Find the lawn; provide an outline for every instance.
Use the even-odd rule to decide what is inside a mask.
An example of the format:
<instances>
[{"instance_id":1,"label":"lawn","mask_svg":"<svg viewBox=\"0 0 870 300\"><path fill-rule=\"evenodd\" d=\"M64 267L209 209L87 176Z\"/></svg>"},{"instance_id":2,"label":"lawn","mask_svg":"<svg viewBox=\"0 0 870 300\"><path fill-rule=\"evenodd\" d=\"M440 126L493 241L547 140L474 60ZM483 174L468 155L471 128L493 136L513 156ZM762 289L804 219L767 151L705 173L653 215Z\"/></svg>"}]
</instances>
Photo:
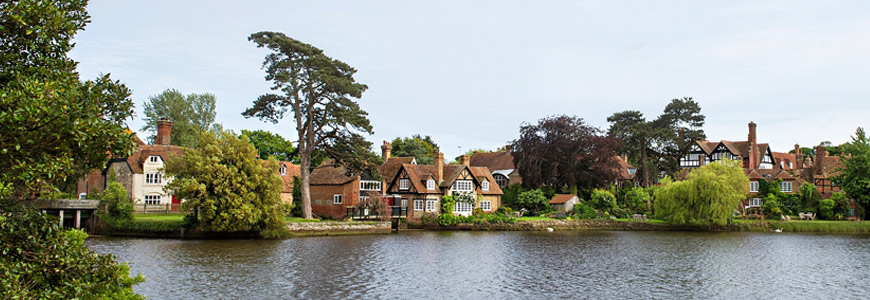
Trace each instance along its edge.
<instances>
[{"instance_id":1,"label":"lawn","mask_svg":"<svg viewBox=\"0 0 870 300\"><path fill-rule=\"evenodd\" d=\"M556 219L545 216L524 216L516 219L519 221L539 221L554 220L558 220Z\"/></svg>"},{"instance_id":2,"label":"lawn","mask_svg":"<svg viewBox=\"0 0 870 300\"><path fill-rule=\"evenodd\" d=\"M287 223L295 223L314 222L319 222L322 220L318 219L307 219L299 217L284 216L284 222Z\"/></svg>"},{"instance_id":3,"label":"lawn","mask_svg":"<svg viewBox=\"0 0 870 300\"><path fill-rule=\"evenodd\" d=\"M184 214L179 213L161 214L140 214L138 213L133 215L134 221L139 222L168 222L177 221L179 222L183 220Z\"/></svg>"}]
</instances>

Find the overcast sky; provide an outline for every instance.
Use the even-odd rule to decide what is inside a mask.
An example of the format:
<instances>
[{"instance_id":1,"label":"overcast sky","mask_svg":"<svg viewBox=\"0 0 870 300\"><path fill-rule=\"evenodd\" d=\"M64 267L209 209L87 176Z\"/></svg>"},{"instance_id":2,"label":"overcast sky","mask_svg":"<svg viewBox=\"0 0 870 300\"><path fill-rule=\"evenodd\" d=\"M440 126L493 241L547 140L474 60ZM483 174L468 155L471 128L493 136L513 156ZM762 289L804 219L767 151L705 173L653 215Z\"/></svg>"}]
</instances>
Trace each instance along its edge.
<instances>
[{"instance_id":1,"label":"overcast sky","mask_svg":"<svg viewBox=\"0 0 870 300\"><path fill-rule=\"evenodd\" d=\"M137 116L128 124L137 131L142 125L142 106L149 96L173 87L184 93L214 93L217 98L217 121L230 129L267 129L295 141L292 118L275 125L240 115L260 95L270 91L260 64L268 51L256 48L246 37L257 31L279 31L324 50L327 55L357 68L356 80L369 86L359 103L368 112L376 133L368 138L379 146L381 141L414 134L431 135L448 158L472 148L494 149L517 137L520 124L556 114L576 115L606 131L608 116L622 110L638 110L654 120L672 98L690 96L699 101L707 121L704 128L710 140L746 140L748 121L758 122L758 141L771 143L774 151L787 152L796 142L806 147L827 140L837 144L847 141L858 126L867 126L870 96L870 1L333 1L92 1L88 8L93 22L77 36L71 56L78 61L82 78L91 79L104 72L132 88Z\"/></svg>"}]
</instances>

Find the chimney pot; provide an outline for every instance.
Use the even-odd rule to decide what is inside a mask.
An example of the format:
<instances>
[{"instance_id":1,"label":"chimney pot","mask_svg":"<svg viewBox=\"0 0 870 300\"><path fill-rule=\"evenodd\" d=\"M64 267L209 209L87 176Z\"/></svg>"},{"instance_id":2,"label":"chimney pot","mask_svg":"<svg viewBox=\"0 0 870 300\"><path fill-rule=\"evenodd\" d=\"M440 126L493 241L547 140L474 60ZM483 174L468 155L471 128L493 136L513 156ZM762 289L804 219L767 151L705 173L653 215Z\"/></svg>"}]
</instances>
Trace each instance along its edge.
<instances>
[{"instance_id":1,"label":"chimney pot","mask_svg":"<svg viewBox=\"0 0 870 300\"><path fill-rule=\"evenodd\" d=\"M461 165L468 166L470 166L470 156L468 155L463 155L460 157L460 161Z\"/></svg>"},{"instance_id":2,"label":"chimney pot","mask_svg":"<svg viewBox=\"0 0 870 300\"><path fill-rule=\"evenodd\" d=\"M444 158L443 153L440 153L438 148L435 148L433 152L433 162L435 166L436 172L436 183L439 184L443 181L443 172Z\"/></svg>"},{"instance_id":3,"label":"chimney pot","mask_svg":"<svg viewBox=\"0 0 870 300\"><path fill-rule=\"evenodd\" d=\"M172 123L169 119L164 117L157 121L157 136L155 137L154 144L161 145L170 145L171 137L171 133Z\"/></svg>"},{"instance_id":4,"label":"chimney pot","mask_svg":"<svg viewBox=\"0 0 870 300\"><path fill-rule=\"evenodd\" d=\"M391 145L389 142L385 141L383 141L383 145L381 146L382 152L382 156L385 161L389 159L391 156Z\"/></svg>"}]
</instances>

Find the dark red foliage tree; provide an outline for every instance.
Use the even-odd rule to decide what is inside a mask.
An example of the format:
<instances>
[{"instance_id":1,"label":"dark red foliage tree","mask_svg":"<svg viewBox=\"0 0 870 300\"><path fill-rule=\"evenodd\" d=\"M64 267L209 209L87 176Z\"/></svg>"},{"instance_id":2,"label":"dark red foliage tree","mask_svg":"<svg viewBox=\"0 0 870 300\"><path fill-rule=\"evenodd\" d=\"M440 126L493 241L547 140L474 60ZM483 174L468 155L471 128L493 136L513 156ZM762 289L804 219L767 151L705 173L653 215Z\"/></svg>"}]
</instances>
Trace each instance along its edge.
<instances>
[{"instance_id":1,"label":"dark red foliage tree","mask_svg":"<svg viewBox=\"0 0 870 300\"><path fill-rule=\"evenodd\" d=\"M605 186L618 177L617 155L622 147L621 140L604 135L602 131L585 123L583 119L575 116L558 115L544 118L533 124L524 123L520 129L520 138L512 142L514 162L523 179L523 185L528 188L535 188L546 186L556 189L566 189L573 187L580 189L589 189Z\"/></svg>"}]
</instances>

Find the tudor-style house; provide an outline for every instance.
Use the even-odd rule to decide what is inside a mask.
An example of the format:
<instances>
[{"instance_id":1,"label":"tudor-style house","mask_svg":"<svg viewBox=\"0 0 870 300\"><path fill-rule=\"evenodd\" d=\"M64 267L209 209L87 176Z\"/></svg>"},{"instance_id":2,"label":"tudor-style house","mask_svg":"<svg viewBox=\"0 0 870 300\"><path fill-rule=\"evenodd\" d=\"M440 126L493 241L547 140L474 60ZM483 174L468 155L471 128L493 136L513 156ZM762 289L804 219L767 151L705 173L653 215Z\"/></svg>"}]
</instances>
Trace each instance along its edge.
<instances>
[{"instance_id":1,"label":"tudor-style house","mask_svg":"<svg viewBox=\"0 0 870 300\"><path fill-rule=\"evenodd\" d=\"M107 182L113 172L117 182L121 183L128 192L130 199L137 204L152 205L156 207L171 205L171 209L177 209L181 201L170 192L164 191L164 187L172 180L165 176L162 170L167 159L181 156L186 149L178 146L170 145L172 122L165 118L157 121L157 134L152 145L146 144L137 138L137 149L127 158L111 158L104 169L96 170L86 177L78 181L77 190L81 198L93 191L101 191L106 188Z\"/></svg>"},{"instance_id":2,"label":"tudor-style house","mask_svg":"<svg viewBox=\"0 0 870 300\"><path fill-rule=\"evenodd\" d=\"M502 192L489 170L485 167L474 167L470 165L471 157L463 156L459 165L445 164L443 154L435 150L434 155L434 165L423 165L403 163L391 178L386 179L385 194L397 205L408 206L408 218L419 218L426 213L441 213L442 196L458 196L462 194L469 194L475 203L457 201L454 208L454 214L467 216L471 214L474 208L480 208L484 213L494 212L501 204L501 198Z\"/></svg>"},{"instance_id":3,"label":"tudor-style house","mask_svg":"<svg viewBox=\"0 0 870 300\"><path fill-rule=\"evenodd\" d=\"M781 192L788 194L799 192L800 187L805 181L815 184L823 198L829 198L832 193L840 190L830 180L836 170L843 167L838 157L830 157L822 144L817 146L815 157L807 157L802 154L799 145L795 145L794 153L773 152L767 143L757 143L755 122L750 122L748 126L749 132L747 141L728 141L724 140L717 142L705 141L697 141L691 152L680 160L681 167L685 169L696 168L726 158L742 161L743 167L750 180L749 197L743 203L743 208L749 208L760 207L764 201L758 195L760 188L760 179L770 183L781 179L779 188Z\"/></svg>"}]
</instances>

